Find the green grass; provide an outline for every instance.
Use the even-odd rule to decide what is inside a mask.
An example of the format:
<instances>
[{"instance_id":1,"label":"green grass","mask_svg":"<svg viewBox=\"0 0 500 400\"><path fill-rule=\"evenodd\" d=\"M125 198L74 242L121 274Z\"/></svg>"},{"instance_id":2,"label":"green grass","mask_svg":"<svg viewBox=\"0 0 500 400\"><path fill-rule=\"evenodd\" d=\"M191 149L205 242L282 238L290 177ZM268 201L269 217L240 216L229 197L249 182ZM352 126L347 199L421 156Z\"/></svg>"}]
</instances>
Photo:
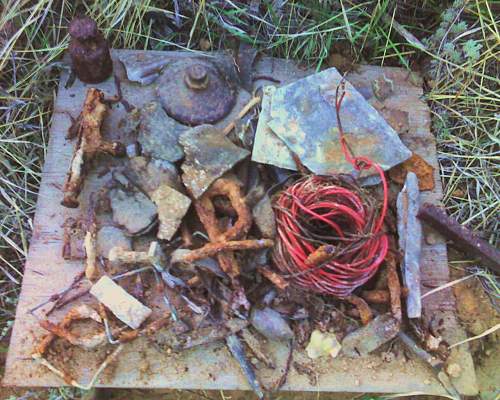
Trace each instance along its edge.
<instances>
[{"instance_id":1,"label":"green grass","mask_svg":"<svg viewBox=\"0 0 500 400\"><path fill-rule=\"evenodd\" d=\"M433 130L437 138L442 180L445 188L444 203L451 214L462 222L480 230L491 243L499 244L500 185L499 120L500 101L498 61L500 46L498 1L470 0L464 7L461 1L455 1L455 7L446 12L440 0L400 1L321 1L305 0L284 2L267 0L261 2L260 13L254 13L244 1L180 1L180 27L176 26L173 2L124 0L98 0L83 6L83 11L95 18L113 47L162 50L199 49L201 39L208 40L212 49L235 47L237 40L245 41L274 56L291 58L306 65L319 68L327 66L329 53L339 51L357 62L406 67L423 71L428 83L425 93L433 112ZM68 68L60 61L68 44L67 25L76 11L73 2L46 0L3 0L0 15L0 313L2 339L8 336L12 322L32 230L36 200L48 137L52 107L61 68ZM413 46L396 31L394 21L403 25L425 45L425 50ZM272 5L286 3L281 8Z\"/></svg>"}]
</instances>

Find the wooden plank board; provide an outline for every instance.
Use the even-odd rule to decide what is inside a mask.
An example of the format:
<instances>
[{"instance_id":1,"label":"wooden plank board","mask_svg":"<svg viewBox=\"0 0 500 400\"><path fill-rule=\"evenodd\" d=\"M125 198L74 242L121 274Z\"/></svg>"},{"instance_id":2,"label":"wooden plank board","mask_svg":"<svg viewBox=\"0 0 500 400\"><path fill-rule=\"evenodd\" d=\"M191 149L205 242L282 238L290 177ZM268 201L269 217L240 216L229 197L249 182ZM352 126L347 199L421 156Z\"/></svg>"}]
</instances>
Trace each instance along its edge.
<instances>
[{"instance_id":1,"label":"wooden plank board","mask_svg":"<svg viewBox=\"0 0 500 400\"><path fill-rule=\"evenodd\" d=\"M89 193L99 187L100 183L94 171L81 196L82 204L79 210L66 209L59 204L62 197L62 187L74 144L64 139L71 122L70 115L74 117L78 115L88 86L78 81L68 89L63 88L68 76L63 73L52 120L50 139L43 173L33 231L7 362L3 384L17 386L59 386L65 383L45 368L32 361L29 357L34 345L45 332L39 327L36 317L28 313L31 308L68 286L74 277L82 268L82 262L66 261L61 256L63 229L63 223L67 217L76 216L85 211ZM249 389L244 377L224 345L213 345L176 355L162 354L145 340L140 339L127 345L114 366L101 377L97 386L108 387L215 389ZM307 377L299 374L292 368L284 390L368 392L421 392L433 394L443 394L443 388L424 364L417 360L406 360L402 356L391 362L385 362L377 355L355 360L342 357L334 360L323 360L312 363L302 352L295 352L294 359L311 367L317 375L317 384L312 386ZM408 72L402 69L365 66L348 78L363 93L370 93L372 81L384 74L394 82L395 92L385 103L386 107L408 112L409 131L402 133L402 140L413 150L421 155L436 168L436 189L431 193L423 193L424 200L438 203L442 195L434 139L431 134L429 110L421 98L423 89L408 80ZM423 303L426 319L444 318L446 330L442 335L451 343L464 338L464 332L458 325L454 312L454 301L450 291L443 291ZM434 245L424 244L423 271L423 292L448 280L448 269L445 242L438 237ZM462 368L462 375L453 382L463 394L472 395L477 392L472 361L466 345L455 348L452 355ZM73 349L68 362L76 367L78 382L87 383L103 356L102 352L87 352ZM275 371L267 370L259 373L266 386L272 386L282 372L287 354L286 346L270 342L268 349L276 358L278 367ZM125 98L137 107L154 98L153 87L144 87L124 82L122 88ZM258 73L288 75L292 73L300 74L289 61L265 58L257 65ZM119 123L124 114L123 106L119 105L113 108L105 124L105 135L119 138ZM110 79L96 86L110 96L115 94L114 80ZM149 52L159 57L183 57L190 53L172 52ZM65 308L55 313L51 318L56 321L69 309ZM123 68L115 61L115 70L123 76ZM132 53L137 51L117 50L113 52L114 59L119 52Z\"/></svg>"}]
</instances>

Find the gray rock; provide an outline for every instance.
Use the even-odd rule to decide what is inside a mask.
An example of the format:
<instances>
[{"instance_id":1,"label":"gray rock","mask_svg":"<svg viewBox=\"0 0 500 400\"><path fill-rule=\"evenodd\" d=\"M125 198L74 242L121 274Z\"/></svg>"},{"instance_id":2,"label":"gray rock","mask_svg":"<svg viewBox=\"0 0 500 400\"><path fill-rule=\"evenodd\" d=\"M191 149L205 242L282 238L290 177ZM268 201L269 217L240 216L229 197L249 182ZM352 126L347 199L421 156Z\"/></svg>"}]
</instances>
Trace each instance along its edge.
<instances>
[{"instance_id":1,"label":"gray rock","mask_svg":"<svg viewBox=\"0 0 500 400\"><path fill-rule=\"evenodd\" d=\"M141 112L141 120L139 128L138 140L141 145L143 154L155 158L174 162L180 160L183 156L182 148L178 145L178 140L181 133L187 128L170 117L169 117L158 102L153 101L144 106Z\"/></svg>"},{"instance_id":2,"label":"gray rock","mask_svg":"<svg viewBox=\"0 0 500 400\"><path fill-rule=\"evenodd\" d=\"M150 161L144 157L132 157L129 161L126 171L124 171L127 176L135 185L139 187L151 197L152 193L162 185L167 185L178 190L181 189L180 177L174 164L168 161L156 159L151 159Z\"/></svg>"},{"instance_id":3,"label":"gray rock","mask_svg":"<svg viewBox=\"0 0 500 400\"><path fill-rule=\"evenodd\" d=\"M276 311L268 307L261 310L255 307L252 310L250 317L250 322L257 331L269 339L274 340L291 340L294 336L293 332L283 317Z\"/></svg>"},{"instance_id":4,"label":"gray rock","mask_svg":"<svg viewBox=\"0 0 500 400\"><path fill-rule=\"evenodd\" d=\"M384 314L378 316L364 326L347 335L342 342L342 350L345 355L352 358L363 357L367 355L392 339L397 335L400 329L400 323L391 314Z\"/></svg>"},{"instance_id":5,"label":"gray rock","mask_svg":"<svg viewBox=\"0 0 500 400\"><path fill-rule=\"evenodd\" d=\"M149 161L144 157L133 157L129 163L129 167L125 173L131 181L143 191L146 192L157 208L158 217L159 221L158 238L164 240L170 240L176 232L183 218L190 206L191 200L181 192L182 188L175 164L165 160L153 159Z\"/></svg>"},{"instance_id":6,"label":"gray rock","mask_svg":"<svg viewBox=\"0 0 500 400\"><path fill-rule=\"evenodd\" d=\"M184 148L185 156L185 160L181 167L183 171L182 179L184 184L195 198L199 198L215 180L231 169L235 164L247 157L250 153L246 150L234 145L221 131L210 125L200 125L183 133L180 138L180 143Z\"/></svg>"},{"instance_id":7,"label":"gray rock","mask_svg":"<svg viewBox=\"0 0 500 400\"><path fill-rule=\"evenodd\" d=\"M118 57L124 66L127 74L127 78L131 81L140 83L142 85L148 85L154 82L158 78L160 70L170 62L169 59L159 56L156 54L148 54L147 51L139 54L119 53Z\"/></svg>"},{"instance_id":8,"label":"gray rock","mask_svg":"<svg viewBox=\"0 0 500 400\"><path fill-rule=\"evenodd\" d=\"M98 254L103 257L108 258L109 250L114 247L120 247L125 250L129 251L132 250L132 246L131 239L125 235L125 233L120 229L116 227L112 226L104 226L99 229L97 236L97 246Z\"/></svg>"},{"instance_id":9,"label":"gray rock","mask_svg":"<svg viewBox=\"0 0 500 400\"><path fill-rule=\"evenodd\" d=\"M167 185L162 185L151 194L151 199L155 204L157 208L159 223L157 238L164 240L169 240L173 237L181 223L184 216L187 212L190 206L191 202L190 198Z\"/></svg>"},{"instance_id":10,"label":"gray rock","mask_svg":"<svg viewBox=\"0 0 500 400\"><path fill-rule=\"evenodd\" d=\"M137 190L126 191L118 188L110 189L109 195L113 216L113 221L117 224L124 227L130 235L135 235L140 234L148 230L152 227L156 220L157 213L155 204L146 196L141 192Z\"/></svg>"},{"instance_id":11,"label":"gray rock","mask_svg":"<svg viewBox=\"0 0 500 400\"><path fill-rule=\"evenodd\" d=\"M259 229L263 237L268 238L274 238L276 235L276 225L275 218L272 206L271 200L267 194L262 197L262 198L255 206L252 211L254 221Z\"/></svg>"}]
</instances>

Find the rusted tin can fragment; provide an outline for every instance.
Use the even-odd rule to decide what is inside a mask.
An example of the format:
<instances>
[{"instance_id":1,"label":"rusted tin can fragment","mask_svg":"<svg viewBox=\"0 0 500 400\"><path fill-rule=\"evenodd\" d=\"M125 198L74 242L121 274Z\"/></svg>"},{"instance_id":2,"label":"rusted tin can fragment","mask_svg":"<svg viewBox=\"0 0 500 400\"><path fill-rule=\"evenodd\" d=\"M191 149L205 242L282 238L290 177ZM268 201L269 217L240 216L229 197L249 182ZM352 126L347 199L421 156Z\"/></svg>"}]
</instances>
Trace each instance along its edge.
<instances>
[{"instance_id":1,"label":"rusted tin can fragment","mask_svg":"<svg viewBox=\"0 0 500 400\"><path fill-rule=\"evenodd\" d=\"M417 216L420 204L419 200L420 196L418 179L415 173L408 171L405 184L397 199L397 221L399 240L399 246L403 253L402 267L404 283L409 290L408 296L406 300L407 308L407 313L409 318L420 318L422 306L421 304L420 273L420 258L421 252L422 230L421 224Z\"/></svg>"},{"instance_id":2,"label":"rusted tin can fragment","mask_svg":"<svg viewBox=\"0 0 500 400\"><path fill-rule=\"evenodd\" d=\"M112 60L107 42L99 31L96 22L89 17L85 16L75 17L71 22L69 28L69 33L71 37L69 48L73 70L78 78L83 82L88 83L98 83L103 81L111 75L113 68Z\"/></svg>"},{"instance_id":3,"label":"rusted tin can fragment","mask_svg":"<svg viewBox=\"0 0 500 400\"><path fill-rule=\"evenodd\" d=\"M345 158L342 152L334 107L335 101L335 91L342 78L335 68L331 68L276 89L271 100L268 126L291 151L296 154L304 165L315 174L324 174L349 173L353 172L353 167ZM388 169L411 157L411 153L401 141L393 129L353 86L347 83L344 103L341 114L347 142L355 156L363 155L377 163L384 169ZM265 150L269 154L270 164L285 167L283 160L276 160L277 149L269 145ZM266 131L257 131L256 143L258 143L259 136Z\"/></svg>"},{"instance_id":4,"label":"rusted tin can fragment","mask_svg":"<svg viewBox=\"0 0 500 400\"><path fill-rule=\"evenodd\" d=\"M458 250L462 251L470 255L480 258L484 264L496 272L500 274L500 251L491 245L465 226L461 225L455 220L447 215L445 210L429 203L424 203L420 208L417 216L445 237L452 240L455 244Z\"/></svg>"}]
</instances>

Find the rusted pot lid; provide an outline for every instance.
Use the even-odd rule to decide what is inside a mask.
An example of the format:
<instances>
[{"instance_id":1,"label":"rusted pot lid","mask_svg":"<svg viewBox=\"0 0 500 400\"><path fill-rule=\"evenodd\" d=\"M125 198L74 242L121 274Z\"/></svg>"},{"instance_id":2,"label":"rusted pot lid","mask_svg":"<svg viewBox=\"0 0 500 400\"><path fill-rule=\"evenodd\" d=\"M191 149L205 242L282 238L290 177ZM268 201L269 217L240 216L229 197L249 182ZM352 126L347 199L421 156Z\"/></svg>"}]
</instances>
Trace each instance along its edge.
<instances>
[{"instance_id":1,"label":"rusted pot lid","mask_svg":"<svg viewBox=\"0 0 500 400\"><path fill-rule=\"evenodd\" d=\"M236 99L236 91L220 72L215 65L208 61L200 59L180 60L169 65L163 70L158 82L157 94L163 107L168 115L182 123L193 126L203 124L211 124L217 122L228 114L234 106Z\"/></svg>"}]
</instances>

